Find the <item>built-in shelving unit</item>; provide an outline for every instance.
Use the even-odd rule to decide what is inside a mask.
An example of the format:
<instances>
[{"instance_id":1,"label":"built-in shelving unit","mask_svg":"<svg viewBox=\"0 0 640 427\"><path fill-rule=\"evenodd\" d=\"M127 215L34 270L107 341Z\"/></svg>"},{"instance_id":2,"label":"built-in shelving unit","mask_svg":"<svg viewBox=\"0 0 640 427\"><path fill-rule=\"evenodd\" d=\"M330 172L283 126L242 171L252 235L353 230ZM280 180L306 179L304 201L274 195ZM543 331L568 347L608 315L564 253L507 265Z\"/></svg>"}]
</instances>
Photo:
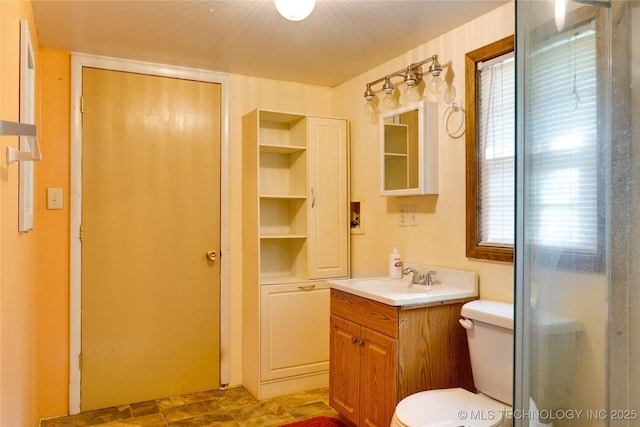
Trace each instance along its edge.
<instances>
[{"instance_id":1,"label":"built-in shelving unit","mask_svg":"<svg viewBox=\"0 0 640 427\"><path fill-rule=\"evenodd\" d=\"M327 386L329 362L329 286L324 279L348 276L349 222L347 120L256 110L243 117L243 340L244 350L243 371L244 385L259 399L314 388Z\"/></svg>"},{"instance_id":2,"label":"built-in shelving unit","mask_svg":"<svg viewBox=\"0 0 640 427\"><path fill-rule=\"evenodd\" d=\"M306 260L307 216L306 196L307 190L307 136L306 129L307 121L305 116L260 111L258 136L259 164L258 176L259 194L260 280L260 284L291 283L306 280Z\"/></svg>"}]
</instances>

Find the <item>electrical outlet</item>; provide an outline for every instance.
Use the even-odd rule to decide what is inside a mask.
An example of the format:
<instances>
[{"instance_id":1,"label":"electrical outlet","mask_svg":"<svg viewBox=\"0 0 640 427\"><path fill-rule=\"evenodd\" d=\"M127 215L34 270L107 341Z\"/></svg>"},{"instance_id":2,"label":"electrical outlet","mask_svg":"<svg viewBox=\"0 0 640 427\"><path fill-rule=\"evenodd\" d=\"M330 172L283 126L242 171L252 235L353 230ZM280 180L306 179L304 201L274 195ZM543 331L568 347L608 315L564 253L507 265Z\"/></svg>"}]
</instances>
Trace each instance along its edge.
<instances>
[{"instance_id":1,"label":"electrical outlet","mask_svg":"<svg viewBox=\"0 0 640 427\"><path fill-rule=\"evenodd\" d=\"M410 226L417 226L419 225L418 206L416 205L410 205L408 208L408 221Z\"/></svg>"}]
</instances>

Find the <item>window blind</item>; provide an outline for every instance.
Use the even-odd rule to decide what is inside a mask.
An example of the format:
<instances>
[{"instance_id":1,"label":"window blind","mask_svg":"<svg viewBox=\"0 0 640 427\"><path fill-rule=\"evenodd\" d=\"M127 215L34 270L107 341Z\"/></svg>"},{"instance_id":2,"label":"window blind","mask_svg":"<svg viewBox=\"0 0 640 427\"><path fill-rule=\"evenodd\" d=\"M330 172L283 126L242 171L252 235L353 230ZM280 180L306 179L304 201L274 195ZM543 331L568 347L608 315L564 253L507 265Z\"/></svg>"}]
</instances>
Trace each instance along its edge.
<instances>
[{"instance_id":1,"label":"window blind","mask_svg":"<svg viewBox=\"0 0 640 427\"><path fill-rule=\"evenodd\" d=\"M527 126L527 141L526 212L528 238L536 245L579 253L595 254L597 250L598 213L598 143L596 34L593 24L563 36L535 52L531 61L531 75L528 107L530 117L536 117Z\"/></svg>"},{"instance_id":2,"label":"window blind","mask_svg":"<svg viewBox=\"0 0 640 427\"><path fill-rule=\"evenodd\" d=\"M478 151L478 179L479 183L478 194L479 203L478 220L478 244L482 246L512 246L514 242L515 176L515 63L513 52L486 62L478 64L478 121L479 125L478 134L479 142Z\"/></svg>"}]
</instances>

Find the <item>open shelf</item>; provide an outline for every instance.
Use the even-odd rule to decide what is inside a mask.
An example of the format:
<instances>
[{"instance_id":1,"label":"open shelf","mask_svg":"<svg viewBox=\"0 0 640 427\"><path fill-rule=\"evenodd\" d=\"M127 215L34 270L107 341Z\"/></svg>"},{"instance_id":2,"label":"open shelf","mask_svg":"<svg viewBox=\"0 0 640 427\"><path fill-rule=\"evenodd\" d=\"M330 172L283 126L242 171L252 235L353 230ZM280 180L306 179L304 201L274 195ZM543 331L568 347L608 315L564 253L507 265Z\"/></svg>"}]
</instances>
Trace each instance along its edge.
<instances>
[{"instance_id":1,"label":"open shelf","mask_svg":"<svg viewBox=\"0 0 640 427\"><path fill-rule=\"evenodd\" d=\"M302 281L306 280L307 274L307 243L306 238L302 237L287 236L286 238L272 236L272 238L260 238L260 284L287 283L292 283L296 281Z\"/></svg>"},{"instance_id":2,"label":"open shelf","mask_svg":"<svg viewBox=\"0 0 640 427\"><path fill-rule=\"evenodd\" d=\"M264 144L260 144L260 152L263 153L289 154L300 152L306 150L306 147L284 145Z\"/></svg>"},{"instance_id":3,"label":"open shelf","mask_svg":"<svg viewBox=\"0 0 640 427\"><path fill-rule=\"evenodd\" d=\"M307 220L306 199L294 197L290 198L269 198L260 198L260 234L261 238L272 238L276 236L286 237L293 236L300 238L306 237L307 229Z\"/></svg>"},{"instance_id":4,"label":"open shelf","mask_svg":"<svg viewBox=\"0 0 640 427\"><path fill-rule=\"evenodd\" d=\"M297 150L290 153L268 152L261 151L259 158L259 173L260 177L259 188L260 195L266 195L275 194L292 197L303 197L306 195L307 179L307 156L305 150Z\"/></svg>"}]
</instances>

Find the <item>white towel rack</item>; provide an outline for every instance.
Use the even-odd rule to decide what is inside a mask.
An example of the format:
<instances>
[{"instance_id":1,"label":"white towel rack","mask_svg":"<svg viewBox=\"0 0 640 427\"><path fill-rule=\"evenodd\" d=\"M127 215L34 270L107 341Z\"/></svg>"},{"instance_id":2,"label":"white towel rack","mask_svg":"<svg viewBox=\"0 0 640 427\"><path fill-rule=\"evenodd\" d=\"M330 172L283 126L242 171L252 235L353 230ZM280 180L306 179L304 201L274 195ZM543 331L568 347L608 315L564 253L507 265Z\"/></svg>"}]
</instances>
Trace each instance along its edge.
<instances>
[{"instance_id":1,"label":"white towel rack","mask_svg":"<svg viewBox=\"0 0 640 427\"><path fill-rule=\"evenodd\" d=\"M11 147L7 146L7 164L10 164L16 161L41 161L41 156L37 136L37 126L33 124L24 123L0 120L0 135L10 135L23 136L33 138L33 144L30 144L31 151L21 150L17 150Z\"/></svg>"}]
</instances>

